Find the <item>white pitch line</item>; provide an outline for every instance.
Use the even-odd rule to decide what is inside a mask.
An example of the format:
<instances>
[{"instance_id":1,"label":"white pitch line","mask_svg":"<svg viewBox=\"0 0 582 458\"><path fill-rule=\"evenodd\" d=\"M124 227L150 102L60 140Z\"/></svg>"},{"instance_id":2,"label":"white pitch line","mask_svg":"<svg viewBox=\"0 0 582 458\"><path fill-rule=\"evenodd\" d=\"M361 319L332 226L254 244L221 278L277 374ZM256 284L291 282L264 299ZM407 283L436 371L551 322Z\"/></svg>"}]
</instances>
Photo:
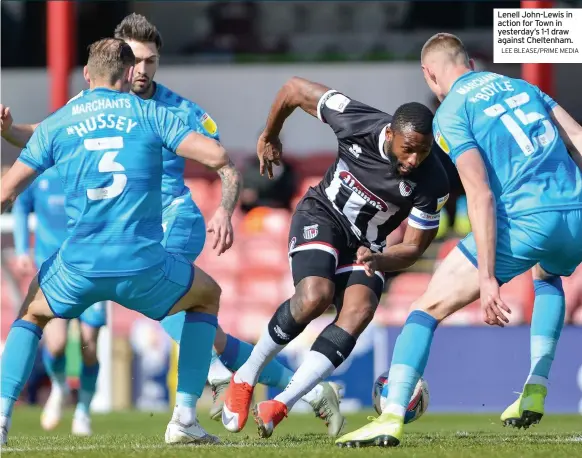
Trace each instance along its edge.
<instances>
[{"instance_id":1,"label":"white pitch line","mask_svg":"<svg viewBox=\"0 0 582 458\"><path fill-rule=\"evenodd\" d=\"M81 451L104 450L147 450L177 448L214 447L243 448L249 447L262 448L296 448L300 446L299 444L282 446L278 444L249 444L241 443L233 444L223 443L214 445L188 444L178 444L170 445L166 444L134 445L129 446L101 445L70 446L58 447L19 447L19 448L7 446L1 448L2 453L46 452L70 452Z\"/></svg>"}]
</instances>

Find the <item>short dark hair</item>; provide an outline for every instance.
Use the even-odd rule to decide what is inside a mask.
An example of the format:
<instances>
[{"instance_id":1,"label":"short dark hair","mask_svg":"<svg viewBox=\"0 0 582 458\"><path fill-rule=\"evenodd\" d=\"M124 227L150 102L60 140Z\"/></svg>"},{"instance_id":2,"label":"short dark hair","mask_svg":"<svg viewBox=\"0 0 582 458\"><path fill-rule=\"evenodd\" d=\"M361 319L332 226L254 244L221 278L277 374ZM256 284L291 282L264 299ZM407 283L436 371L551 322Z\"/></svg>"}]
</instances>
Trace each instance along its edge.
<instances>
[{"instance_id":1,"label":"short dark hair","mask_svg":"<svg viewBox=\"0 0 582 458\"><path fill-rule=\"evenodd\" d=\"M158 51L159 51L163 44L161 35L155 25L149 22L145 16L133 13L124 18L116 27L114 33L115 38L126 40L133 40L144 43L147 42L154 42Z\"/></svg>"},{"instance_id":2,"label":"short dark hair","mask_svg":"<svg viewBox=\"0 0 582 458\"><path fill-rule=\"evenodd\" d=\"M89 55L87 63L88 70L91 77L107 79L109 83L114 83L121 79L126 69L135 65L135 57L131 48L124 40L113 38L106 38L93 43L89 47Z\"/></svg>"},{"instance_id":3,"label":"short dark hair","mask_svg":"<svg viewBox=\"0 0 582 458\"><path fill-rule=\"evenodd\" d=\"M395 132L404 133L409 130L425 135L432 134L432 124L434 115L430 109L423 104L416 102L412 102L401 105L394 114L391 125L391 130Z\"/></svg>"}]
</instances>

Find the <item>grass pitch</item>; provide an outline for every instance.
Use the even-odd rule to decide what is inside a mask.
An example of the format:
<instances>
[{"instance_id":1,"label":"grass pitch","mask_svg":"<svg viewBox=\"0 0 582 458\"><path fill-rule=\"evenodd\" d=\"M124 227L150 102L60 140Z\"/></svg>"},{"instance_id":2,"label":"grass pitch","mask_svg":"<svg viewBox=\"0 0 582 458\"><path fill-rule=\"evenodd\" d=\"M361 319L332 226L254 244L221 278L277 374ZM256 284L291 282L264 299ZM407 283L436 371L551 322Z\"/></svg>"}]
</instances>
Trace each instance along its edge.
<instances>
[{"instance_id":1,"label":"grass pitch","mask_svg":"<svg viewBox=\"0 0 582 458\"><path fill-rule=\"evenodd\" d=\"M223 442L221 446L166 446L162 438L171 413L156 413L128 412L94 416L93 425L94 435L88 439L70 436L71 411L54 433L46 433L39 427L40 409L20 407L16 409L8 446L2 449L2 455L18 457L120 457L127 458L131 457L262 458L306 458L310 457L333 458L348 456L372 458L377 456L412 457L544 457L582 457L582 416L550 415L544 418L540 424L525 431L502 428L497 415L441 415L428 413L418 421L406 427L407 433L400 447L388 449L373 448L353 449L340 449L334 446L333 439L326 437L324 423L310 415L295 414L284 420L269 440L258 439L254 423L251 417L244 431L238 434L232 434L225 431L220 423L211 420L201 412L201 423L210 431L220 436ZM366 414L349 415L347 430L352 430L366 423Z\"/></svg>"}]
</instances>

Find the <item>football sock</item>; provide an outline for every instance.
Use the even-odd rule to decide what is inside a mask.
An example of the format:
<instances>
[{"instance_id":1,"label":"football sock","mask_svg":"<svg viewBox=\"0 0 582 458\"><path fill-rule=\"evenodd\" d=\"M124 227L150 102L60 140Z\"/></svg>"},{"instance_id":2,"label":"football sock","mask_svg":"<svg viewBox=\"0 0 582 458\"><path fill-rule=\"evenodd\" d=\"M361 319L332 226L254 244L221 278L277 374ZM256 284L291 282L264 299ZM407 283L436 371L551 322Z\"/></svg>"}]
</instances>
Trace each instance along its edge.
<instances>
[{"instance_id":1,"label":"football sock","mask_svg":"<svg viewBox=\"0 0 582 458\"><path fill-rule=\"evenodd\" d=\"M66 381L66 375L65 371L66 365L66 356L64 353L60 355L55 356L44 346L42 350L42 359L45 370L51 381L52 385L52 390L58 390L63 393L67 390Z\"/></svg>"},{"instance_id":2,"label":"football sock","mask_svg":"<svg viewBox=\"0 0 582 458\"><path fill-rule=\"evenodd\" d=\"M217 317L206 313L196 312L186 312L180 340L178 367L178 379L175 410L174 415L179 422L185 425L190 425L196 420L196 403L201 396L208 375L217 325Z\"/></svg>"},{"instance_id":3,"label":"football sock","mask_svg":"<svg viewBox=\"0 0 582 458\"><path fill-rule=\"evenodd\" d=\"M78 401L75 412L75 416L80 415L89 415L90 411L90 406L95 393L99 370L99 362L89 367L83 363L82 364L80 379L80 388Z\"/></svg>"},{"instance_id":4,"label":"football sock","mask_svg":"<svg viewBox=\"0 0 582 458\"><path fill-rule=\"evenodd\" d=\"M285 404L289 410L294 406L299 399L303 397L316 387L319 382L327 377L348 358L356 344L356 338L340 327L333 323L323 330L313 344L311 349L301 365L293 376L289 384L281 394L275 397L276 400Z\"/></svg>"},{"instance_id":5,"label":"football sock","mask_svg":"<svg viewBox=\"0 0 582 458\"><path fill-rule=\"evenodd\" d=\"M43 332L41 328L34 324L24 320L16 320L13 324L7 337L2 356L0 382L0 389L1 407L0 416L11 418L13 407L30 375L33 367L40 339Z\"/></svg>"},{"instance_id":6,"label":"football sock","mask_svg":"<svg viewBox=\"0 0 582 458\"><path fill-rule=\"evenodd\" d=\"M208 384L215 385L224 381L229 382L232 376L232 372L224 365L219 356L213 348L212 352L212 356L208 376Z\"/></svg>"},{"instance_id":7,"label":"football sock","mask_svg":"<svg viewBox=\"0 0 582 458\"><path fill-rule=\"evenodd\" d=\"M246 362L239 368L234 377L234 381L237 383L245 382L252 386L255 386L263 370L267 365L284 347L301 333L306 327L308 323L297 323L291 313L290 304L290 300L287 300L279 307L270 321L267 326L266 332L263 332L258 342L255 346Z\"/></svg>"},{"instance_id":8,"label":"football sock","mask_svg":"<svg viewBox=\"0 0 582 458\"><path fill-rule=\"evenodd\" d=\"M293 376L290 382L283 392L276 396L274 399L285 404L289 410L295 405L297 401L309 393L306 400L309 403L311 399L315 399L315 388L319 382L329 376L335 369L334 365L324 354L311 350L306 356L303 362Z\"/></svg>"},{"instance_id":9,"label":"football sock","mask_svg":"<svg viewBox=\"0 0 582 458\"><path fill-rule=\"evenodd\" d=\"M253 346L232 336L227 334L227 339L224 351L219 357L226 367L232 371L235 372L248 360L253 350ZM294 373L276 359L272 359L264 368L260 374L257 382L269 386L283 389L288 385Z\"/></svg>"},{"instance_id":10,"label":"football sock","mask_svg":"<svg viewBox=\"0 0 582 458\"><path fill-rule=\"evenodd\" d=\"M556 276L544 280L534 280L535 298L531 326L531 361L530 374L525 384L539 384L547 386L547 381L555 353L557 344L564 324L565 310L565 298L561 278Z\"/></svg>"},{"instance_id":11,"label":"football sock","mask_svg":"<svg viewBox=\"0 0 582 458\"><path fill-rule=\"evenodd\" d=\"M436 319L423 311L416 310L411 312L396 342L388 378L388 395L383 413L392 413L403 417L417 383L424 371L428 360L433 335L438 323Z\"/></svg>"}]
</instances>

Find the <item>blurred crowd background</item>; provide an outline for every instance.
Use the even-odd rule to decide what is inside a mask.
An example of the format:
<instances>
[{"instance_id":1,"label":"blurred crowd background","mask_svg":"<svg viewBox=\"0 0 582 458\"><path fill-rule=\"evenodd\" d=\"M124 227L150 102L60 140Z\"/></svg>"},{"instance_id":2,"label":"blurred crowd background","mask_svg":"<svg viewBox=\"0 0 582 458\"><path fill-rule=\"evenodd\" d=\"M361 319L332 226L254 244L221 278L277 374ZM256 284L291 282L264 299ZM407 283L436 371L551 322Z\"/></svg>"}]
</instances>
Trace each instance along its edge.
<instances>
[{"instance_id":1,"label":"blurred crowd background","mask_svg":"<svg viewBox=\"0 0 582 458\"><path fill-rule=\"evenodd\" d=\"M436 110L438 104L425 86L418 61L421 46L431 34L444 30L459 35L481 68L519 77L520 65L493 65L493 8L519 8L520 1L457 1L317 2L297 1L263 2L82 1L76 4L75 58L77 66L71 77L71 96L85 87L80 70L86 59L86 45L110 34L123 17L133 11L144 15L157 26L165 40L157 80L202 106L218 123L222 141L244 172L245 187L234 219L236 242L228 253L218 258L208 249L198 261L223 287L223 300L219 320L226 331L254 342L277 306L293 292L287 257L287 233L292 210L309 186L316 184L336 157L335 135L318 121L300 112L292 116L282 135L285 157L272 182L260 176L254 147L277 89L294 75L312 79L389 112L405 101L420 101ZM157 325L112 303L109 330L103 338L109 340L110 372L100 386L107 391L108 407L166 408L174 380L173 348ZM470 229L463 189L453 176L454 186L443 215L438 238L421 261L405 272L395 273L388 282L374 323L348 368L336 376L349 386L357 384L364 367L370 371L369 386L347 393L356 406L369 406L372 376L388 364L388 349L384 349L407 316L409 304L424 291L436 265ZM2 63L2 103L9 105L17 122L38 122L49 113L49 73L47 66L46 2L1 2ZM14 263L10 214L2 216L1 332L5 336L31 278L20 274ZM526 273L504 286L501 292L513 311L511 324L519 334L505 334L498 342L518 343L527 361L527 337L520 329L530 321L533 302L532 274ZM582 65L554 65L554 97L577 118L582 121L582 94L577 83L582 77ZM191 164L187 170L187 184L206 217L210 216L220 200L220 185L215 176ZM564 280L567 296L566 322L582 341L582 268L573 277ZM447 320L444 324L461 328L475 326L474 334L488 336L477 302ZM578 410L564 400L574 392L582 399L579 355L563 375L568 380L555 409ZM72 326L68 362L72 385L76 383L79 355L75 338L76 328ZM43 400L45 380L40 363L37 375L28 392L29 401ZM2 139L2 171L18 156L18 151ZM287 354L289 363L311 343L309 335ZM479 410L481 406L442 405L443 410ZM582 0L557 1L555 7L582 7ZM443 381L435 390L458 392ZM454 354L458 361L475 359L469 354ZM406 223L391 238L397 243ZM507 363L515 368L517 349ZM575 350L561 347L566 357Z\"/></svg>"}]
</instances>

